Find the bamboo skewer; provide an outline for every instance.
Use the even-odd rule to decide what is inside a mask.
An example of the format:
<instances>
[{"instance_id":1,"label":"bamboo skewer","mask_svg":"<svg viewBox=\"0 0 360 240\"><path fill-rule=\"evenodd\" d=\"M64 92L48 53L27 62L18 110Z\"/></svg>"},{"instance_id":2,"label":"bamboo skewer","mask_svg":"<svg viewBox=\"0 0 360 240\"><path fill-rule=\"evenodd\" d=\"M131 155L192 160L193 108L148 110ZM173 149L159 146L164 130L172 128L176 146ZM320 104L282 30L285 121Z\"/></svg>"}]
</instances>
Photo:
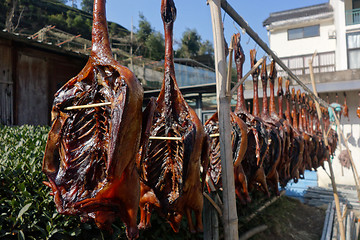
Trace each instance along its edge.
<instances>
[{"instance_id":1,"label":"bamboo skewer","mask_svg":"<svg viewBox=\"0 0 360 240\"><path fill-rule=\"evenodd\" d=\"M97 103L85 105L72 106L64 108L64 110L74 110L86 108L100 107L103 106L111 105L111 102L106 102L102 103Z\"/></svg>"},{"instance_id":2,"label":"bamboo skewer","mask_svg":"<svg viewBox=\"0 0 360 240\"><path fill-rule=\"evenodd\" d=\"M220 135L220 133L216 133L208 135L212 138L219 137Z\"/></svg>"},{"instance_id":3,"label":"bamboo skewer","mask_svg":"<svg viewBox=\"0 0 360 240\"><path fill-rule=\"evenodd\" d=\"M152 140L182 140L182 137L170 137L154 136L150 136L149 139Z\"/></svg>"}]
</instances>

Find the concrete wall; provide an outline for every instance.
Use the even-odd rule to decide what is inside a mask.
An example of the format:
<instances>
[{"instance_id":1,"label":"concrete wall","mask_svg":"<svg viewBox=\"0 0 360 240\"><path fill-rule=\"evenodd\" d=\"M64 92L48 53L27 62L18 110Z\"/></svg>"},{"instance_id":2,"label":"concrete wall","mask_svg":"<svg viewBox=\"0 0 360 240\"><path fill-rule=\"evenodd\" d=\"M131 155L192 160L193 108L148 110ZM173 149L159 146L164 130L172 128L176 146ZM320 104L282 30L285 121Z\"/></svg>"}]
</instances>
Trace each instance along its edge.
<instances>
[{"instance_id":1,"label":"concrete wall","mask_svg":"<svg viewBox=\"0 0 360 240\"><path fill-rule=\"evenodd\" d=\"M270 48L280 57L298 56L299 55L313 54L315 50L318 52L326 52L335 51L336 47L336 39L329 39L329 33L332 33L335 29L334 25L333 20L328 20L324 21L313 21L306 24L296 25L289 26L288 28L283 28L270 31ZM288 40L287 30L290 28L294 28L315 25L320 23L320 36L316 37L305 38L293 40Z\"/></svg>"},{"instance_id":2,"label":"concrete wall","mask_svg":"<svg viewBox=\"0 0 360 240\"><path fill-rule=\"evenodd\" d=\"M357 91L347 91L347 102L349 109L349 113L350 121L346 118L342 117L341 121L342 129L345 135L348 139L348 144L350 149L359 174L360 168L360 119L356 115L356 110L359 105L358 89ZM333 161L333 166L335 177L336 183L338 184L355 185L353 174L351 169L343 168L340 163L338 157L340 153L340 149L342 150L346 150L344 144L339 142ZM322 168L318 168L318 183L320 187L327 187L331 183L329 178L326 173ZM329 94L330 102L335 102L335 93ZM339 91L339 103L343 104L343 93ZM328 166L326 162L326 170L329 174ZM359 86L355 87L354 87L359 89Z\"/></svg>"}]
</instances>

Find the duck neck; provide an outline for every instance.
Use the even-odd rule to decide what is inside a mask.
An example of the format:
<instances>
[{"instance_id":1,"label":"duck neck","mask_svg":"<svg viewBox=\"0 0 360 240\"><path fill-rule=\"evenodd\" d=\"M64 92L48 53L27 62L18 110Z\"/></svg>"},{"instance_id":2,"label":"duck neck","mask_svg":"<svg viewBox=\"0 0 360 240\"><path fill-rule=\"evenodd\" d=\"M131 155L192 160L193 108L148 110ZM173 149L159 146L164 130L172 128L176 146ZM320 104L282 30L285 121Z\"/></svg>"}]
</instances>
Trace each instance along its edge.
<instances>
[{"instance_id":1,"label":"duck neck","mask_svg":"<svg viewBox=\"0 0 360 240\"><path fill-rule=\"evenodd\" d=\"M298 118L298 116L295 102L294 100L292 104L292 109L291 113L293 126L297 129L299 129Z\"/></svg>"},{"instance_id":2,"label":"duck neck","mask_svg":"<svg viewBox=\"0 0 360 240\"><path fill-rule=\"evenodd\" d=\"M107 26L106 15L105 0L94 0L93 11L93 16L92 39L92 47L91 56L95 56L100 58L101 59L112 57L112 53L111 51L108 31Z\"/></svg>"},{"instance_id":3,"label":"duck neck","mask_svg":"<svg viewBox=\"0 0 360 240\"><path fill-rule=\"evenodd\" d=\"M253 99L253 111L252 111L254 116L259 117L260 117L259 103L258 94L258 76L257 74L253 74L253 90L254 94Z\"/></svg>"},{"instance_id":4,"label":"duck neck","mask_svg":"<svg viewBox=\"0 0 360 240\"><path fill-rule=\"evenodd\" d=\"M267 90L267 79L266 75L262 75L262 83L263 93L262 110L262 116L268 116L269 112L268 111L268 107Z\"/></svg>"},{"instance_id":5,"label":"duck neck","mask_svg":"<svg viewBox=\"0 0 360 240\"><path fill-rule=\"evenodd\" d=\"M164 100L165 104L167 108L171 108L172 104L172 99L176 99L176 91L175 91L178 87L175 76L174 58L173 47L173 28L174 22L176 18L176 9L173 0L162 0L161 9L161 14L163 22L165 35L165 51L164 74L164 80L162 86L161 92L165 93Z\"/></svg>"},{"instance_id":6,"label":"duck neck","mask_svg":"<svg viewBox=\"0 0 360 240\"><path fill-rule=\"evenodd\" d=\"M270 115L274 115L275 114L276 116L276 107L275 102L274 85L274 79L272 78L271 77L269 82L270 94L270 104L269 109ZM280 110L280 105L279 106L279 112ZM280 103L280 101L278 102Z\"/></svg>"}]
</instances>

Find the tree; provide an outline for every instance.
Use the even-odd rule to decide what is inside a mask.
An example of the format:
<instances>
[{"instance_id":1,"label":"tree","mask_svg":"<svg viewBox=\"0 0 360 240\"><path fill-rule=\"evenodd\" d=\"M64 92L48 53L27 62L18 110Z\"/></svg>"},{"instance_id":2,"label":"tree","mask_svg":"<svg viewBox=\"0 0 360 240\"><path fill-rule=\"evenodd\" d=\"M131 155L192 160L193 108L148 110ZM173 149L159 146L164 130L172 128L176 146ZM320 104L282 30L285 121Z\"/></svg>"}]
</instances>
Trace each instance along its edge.
<instances>
[{"instance_id":1,"label":"tree","mask_svg":"<svg viewBox=\"0 0 360 240\"><path fill-rule=\"evenodd\" d=\"M82 0L81 4L81 8L82 10L91 14L93 14L93 0Z\"/></svg>"},{"instance_id":2,"label":"tree","mask_svg":"<svg viewBox=\"0 0 360 240\"><path fill-rule=\"evenodd\" d=\"M164 38L160 32L154 32L148 37L145 43L146 49L148 50L147 55L147 57L153 60L159 60L164 59L165 51Z\"/></svg>"},{"instance_id":3,"label":"tree","mask_svg":"<svg viewBox=\"0 0 360 240\"><path fill-rule=\"evenodd\" d=\"M200 48L198 54L200 55L204 55L208 54L209 55L213 55L214 53L213 44L208 40L204 41L206 42L201 43Z\"/></svg>"},{"instance_id":4,"label":"tree","mask_svg":"<svg viewBox=\"0 0 360 240\"><path fill-rule=\"evenodd\" d=\"M197 32L195 29L187 29L183 34L183 36L181 40L181 45L180 49L176 51L176 55L177 57L186 58L192 58L198 55L201 45L201 37Z\"/></svg>"},{"instance_id":5,"label":"tree","mask_svg":"<svg viewBox=\"0 0 360 240\"><path fill-rule=\"evenodd\" d=\"M146 19L142 13L140 13L139 16L140 18L137 32L136 33L136 37L138 44L138 49L134 52L137 54L153 60L160 60L164 58L165 47L164 44L164 39L163 35L159 32L154 31L154 30L151 26L151 25Z\"/></svg>"},{"instance_id":6,"label":"tree","mask_svg":"<svg viewBox=\"0 0 360 240\"><path fill-rule=\"evenodd\" d=\"M142 13L139 13L139 19L140 17L139 24L137 32L137 39L140 43L144 43L149 36L153 33L153 28L152 30L151 25L146 19Z\"/></svg>"}]
</instances>

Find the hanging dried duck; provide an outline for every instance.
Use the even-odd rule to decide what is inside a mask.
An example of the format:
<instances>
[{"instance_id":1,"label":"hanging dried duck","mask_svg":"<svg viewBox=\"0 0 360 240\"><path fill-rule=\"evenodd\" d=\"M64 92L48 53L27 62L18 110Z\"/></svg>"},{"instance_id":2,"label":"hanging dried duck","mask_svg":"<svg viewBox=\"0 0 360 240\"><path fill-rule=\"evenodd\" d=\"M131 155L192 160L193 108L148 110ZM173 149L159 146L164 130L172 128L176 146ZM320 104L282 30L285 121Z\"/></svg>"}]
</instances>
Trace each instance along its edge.
<instances>
[{"instance_id":1,"label":"hanging dried duck","mask_svg":"<svg viewBox=\"0 0 360 240\"><path fill-rule=\"evenodd\" d=\"M359 105L357 109L356 113L359 119L360 117L360 92L358 93L359 97Z\"/></svg>"},{"instance_id":2,"label":"hanging dried duck","mask_svg":"<svg viewBox=\"0 0 360 240\"><path fill-rule=\"evenodd\" d=\"M291 113L292 126L293 126L297 137L299 137L303 146L303 152L301 162L298 162L298 174L299 174L298 178L303 179L304 177L305 167L305 163L307 160L308 155L307 150L308 149L305 140L299 127L299 115L297 111L296 99L295 90L294 88L291 89L291 93L290 94L289 87L289 83L287 80L286 85L287 90L289 97L288 95L289 100L288 101L291 99L292 106Z\"/></svg>"},{"instance_id":3,"label":"hanging dried duck","mask_svg":"<svg viewBox=\"0 0 360 240\"><path fill-rule=\"evenodd\" d=\"M342 110L344 117L347 117L349 122L350 119L349 116L349 111L347 103L347 97L345 91L344 93L344 105L342 106Z\"/></svg>"},{"instance_id":4,"label":"hanging dried duck","mask_svg":"<svg viewBox=\"0 0 360 240\"><path fill-rule=\"evenodd\" d=\"M263 165L263 161L268 151L268 137L260 119L253 116L247 111L244 96L243 84L241 84L238 89L237 96L237 102L236 107L234 113L242 119L246 124L248 128L247 135L248 141L248 145L242 164L244 171L248 181L249 188L252 187L257 186L269 196L270 195L266 181ZM243 64L245 60L245 56L240 43L240 34L237 34L235 38L234 55L236 65L237 73L237 77L239 81L242 78ZM254 75L258 76L260 70L256 69ZM254 64L252 60L252 67ZM255 99L253 104L255 106Z\"/></svg>"},{"instance_id":5,"label":"hanging dried duck","mask_svg":"<svg viewBox=\"0 0 360 240\"><path fill-rule=\"evenodd\" d=\"M282 154L284 151L285 138L285 134L283 129L281 123L270 117L268 106L267 89L267 85L268 77L266 67L266 58L262 64L261 73L261 77L263 93L262 109L261 118L268 133L270 139L269 148L269 152L266 156L263 164L268 184L272 189L276 195L280 194L278 187L279 179L278 171L277 170L278 166L281 162L282 158ZM254 85L257 84L254 80ZM274 72L270 73L274 75ZM274 71L274 69L271 70Z\"/></svg>"},{"instance_id":6,"label":"hanging dried duck","mask_svg":"<svg viewBox=\"0 0 360 240\"><path fill-rule=\"evenodd\" d=\"M185 213L187 217L190 232L202 231L202 217L203 197L202 193L206 175L209 155L208 140L201 123L194 110L190 108L184 99L178 87L175 76L173 53L173 25L176 15L176 10L173 0L161 0L161 16L164 24L165 34L165 67L164 79L160 93L156 101L152 99L144 112L144 137L142 141L137 164L139 169L141 184L140 209L141 217L139 229L150 227L150 218L152 209L156 209L160 214L167 219L175 232L179 230L181 219ZM192 224L191 211L195 211L196 227ZM202 176L200 170L200 162L203 169Z\"/></svg>"},{"instance_id":7,"label":"hanging dried duck","mask_svg":"<svg viewBox=\"0 0 360 240\"><path fill-rule=\"evenodd\" d=\"M245 123L238 117L234 113L230 112L230 117L232 129L231 132L232 152L234 168L235 190L237 196L242 204L246 204L246 203L251 201L248 191L247 180L241 164L245 154L247 147L247 127ZM222 186L221 181L221 176L222 168L221 164L220 153L219 128L218 114L217 112L204 124L205 128L205 132L210 136L210 162L208 172L208 181L212 181L212 184L219 190Z\"/></svg>"},{"instance_id":8,"label":"hanging dried duck","mask_svg":"<svg viewBox=\"0 0 360 240\"><path fill-rule=\"evenodd\" d=\"M319 149L319 145L320 143L316 134L314 134L312 123L313 118L311 118L311 114L310 114L312 102L309 98L305 93L302 93L301 95L304 112L304 128L306 133L309 134L310 138L310 145L309 143L310 148L310 152L311 166L313 170L317 169L319 165L319 161L317 157Z\"/></svg>"},{"instance_id":9,"label":"hanging dried duck","mask_svg":"<svg viewBox=\"0 0 360 240\"><path fill-rule=\"evenodd\" d=\"M300 177L300 173L299 169L303 162L304 142L299 131L297 129L297 119L292 119L291 114L291 107L290 100L291 98L289 86L291 82L287 79L285 83L286 112L285 110L286 121L289 125L290 129L290 148L288 152L290 164L289 168L290 176L296 184ZM281 100L281 95L282 89L281 78L279 78L279 86L278 95ZM290 180L287 177L286 180ZM292 114L295 116L295 113ZM279 114L281 116L280 111Z\"/></svg>"},{"instance_id":10,"label":"hanging dried duck","mask_svg":"<svg viewBox=\"0 0 360 240\"><path fill-rule=\"evenodd\" d=\"M311 135L306 131L305 108L305 104L302 97L300 89L299 88L296 92L296 101L299 109L298 120L298 125L299 125L298 129L301 133L305 143L304 152L304 161L303 163L306 170L312 170L312 165L311 158L310 154L313 148L312 143Z\"/></svg>"},{"instance_id":11,"label":"hanging dried duck","mask_svg":"<svg viewBox=\"0 0 360 240\"><path fill-rule=\"evenodd\" d=\"M275 61L273 60L270 65L269 80L270 96L269 113L270 117L274 123L279 132L280 136L282 140L282 148L280 152L281 156L281 160L278 166L279 181L282 187L286 186L287 182L290 178L290 162L289 153L291 146L291 138L290 140L291 132L291 128L290 126L283 116L284 115L283 110L283 100L282 102L283 95L282 88L279 87L282 85L282 77L279 77L278 82L278 100L279 114L277 114L276 109L275 102L274 83L277 76L277 73L275 65Z\"/></svg>"},{"instance_id":12,"label":"hanging dried duck","mask_svg":"<svg viewBox=\"0 0 360 240\"><path fill-rule=\"evenodd\" d=\"M80 215L83 220L94 219L99 228L111 230L111 223L119 216L127 227L127 235L130 240L138 236L136 221L139 197L139 180L136 168L135 159L139 144L141 129L143 90L139 82L130 70L120 65L113 59L110 47L105 14L105 0L95 0L93 13L92 48L91 55L86 65L79 74L68 82L56 93L51 114L53 123L48 137L43 164L43 172L47 175L49 182L45 184L51 187L58 213L69 215Z\"/></svg>"},{"instance_id":13,"label":"hanging dried duck","mask_svg":"<svg viewBox=\"0 0 360 240\"><path fill-rule=\"evenodd\" d=\"M312 108L311 112L313 116L313 123L314 131L314 135L317 135L319 145L318 148L317 153L318 167L321 166L324 168L324 162L326 159L326 153L327 149L325 145L322 133L320 126L320 124L317 113L316 109L316 105L314 101L311 106L311 104L310 103L311 110Z\"/></svg>"}]
</instances>

